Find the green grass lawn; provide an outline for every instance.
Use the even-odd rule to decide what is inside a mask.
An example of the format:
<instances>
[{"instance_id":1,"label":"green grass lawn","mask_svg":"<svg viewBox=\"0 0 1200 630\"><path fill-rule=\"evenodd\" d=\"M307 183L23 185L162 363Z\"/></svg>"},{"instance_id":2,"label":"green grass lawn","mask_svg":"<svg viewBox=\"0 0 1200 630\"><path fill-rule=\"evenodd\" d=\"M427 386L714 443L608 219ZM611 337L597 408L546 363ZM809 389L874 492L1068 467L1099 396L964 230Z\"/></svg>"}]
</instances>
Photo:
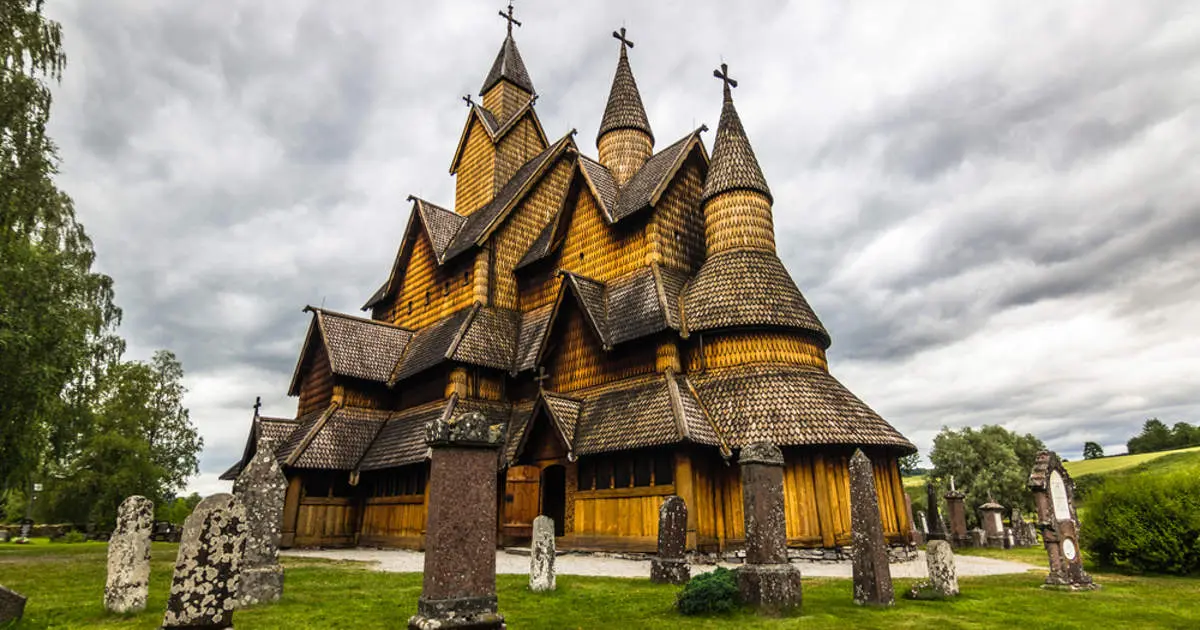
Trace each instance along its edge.
<instances>
[{"instance_id":1,"label":"green grass lawn","mask_svg":"<svg viewBox=\"0 0 1200 630\"><path fill-rule=\"evenodd\" d=\"M1096 575L1104 590L1091 593L1066 593L1040 590L1043 574L1033 572L1023 575L960 579L963 595L950 602L916 602L898 598L895 608L885 610L863 609L852 604L850 580L805 579L803 615L796 619L763 619L746 612L715 618L680 617L671 607L678 587L651 584L646 580L558 576L558 591L544 595L528 593L524 576L504 575L498 577L499 606L511 629L612 628L967 628L998 627L1094 629L1098 627L1200 628L1200 581L1165 577L1138 577L1104 574ZM0 543L0 582L30 597L26 617L18 628L157 628L162 616L176 544L154 543L150 601L147 613L125 617L107 615L101 606L105 574L105 548L102 543L56 544L41 541L28 547ZM284 558L287 574L284 600L275 605L236 612L236 627L242 630L324 628L402 628L413 613L421 585L421 575L375 573L356 563ZM1040 550L978 550L978 554L1035 562ZM911 585L911 580L896 580L898 595Z\"/></svg>"},{"instance_id":2,"label":"green grass lawn","mask_svg":"<svg viewBox=\"0 0 1200 630\"><path fill-rule=\"evenodd\" d=\"M1065 466L1070 475L1077 478L1088 475L1112 473L1144 464L1168 456L1176 457L1182 455L1186 455L1185 460L1194 457L1196 462L1200 462L1200 447L1192 447L1185 449L1109 457L1087 460L1067 462Z\"/></svg>"}]
</instances>

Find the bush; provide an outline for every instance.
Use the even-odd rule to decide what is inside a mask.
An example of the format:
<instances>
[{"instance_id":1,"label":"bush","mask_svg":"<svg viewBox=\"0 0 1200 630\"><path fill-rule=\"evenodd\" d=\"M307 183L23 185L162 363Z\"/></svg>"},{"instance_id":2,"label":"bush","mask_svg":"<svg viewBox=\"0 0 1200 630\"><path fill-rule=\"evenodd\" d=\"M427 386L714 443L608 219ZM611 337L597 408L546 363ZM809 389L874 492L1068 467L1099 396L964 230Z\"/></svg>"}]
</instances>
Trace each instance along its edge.
<instances>
[{"instance_id":1,"label":"bush","mask_svg":"<svg viewBox=\"0 0 1200 630\"><path fill-rule=\"evenodd\" d=\"M67 543L80 543L87 542L87 537L84 533L74 530L72 530L56 538L52 539L52 542Z\"/></svg>"},{"instance_id":2,"label":"bush","mask_svg":"<svg viewBox=\"0 0 1200 630\"><path fill-rule=\"evenodd\" d=\"M729 612L738 606L738 587L735 573L725 568L718 568L713 571L696 576L689 580L677 597L677 609L684 615L716 614Z\"/></svg>"},{"instance_id":3,"label":"bush","mask_svg":"<svg viewBox=\"0 0 1200 630\"><path fill-rule=\"evenodd\" d=\"M1187 473L1175 473L1166 475L1140 475L1114 478L1090 491L1087 506L1087 520L1082 529L1082 544L1099 564L1112 567L1124 567L1140 572L1188 574L1200 571L1200 476Z\"/></svg>"}]
</instances>

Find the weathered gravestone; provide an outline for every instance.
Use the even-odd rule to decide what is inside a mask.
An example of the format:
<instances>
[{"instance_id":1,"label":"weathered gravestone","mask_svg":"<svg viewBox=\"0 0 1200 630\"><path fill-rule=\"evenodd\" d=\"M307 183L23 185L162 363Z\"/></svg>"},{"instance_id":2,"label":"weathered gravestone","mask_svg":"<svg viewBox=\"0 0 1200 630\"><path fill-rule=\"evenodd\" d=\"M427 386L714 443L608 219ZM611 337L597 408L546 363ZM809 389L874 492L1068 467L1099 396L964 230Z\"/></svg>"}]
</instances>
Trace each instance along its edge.
<instances>
[{"instance_id":1,"label":"weathered gravestone","mask_svg":"<svg viewBox=\"0 0 1200 630\"><path fill-rule=\"evenodd\" d=\"M935 595L942 597L952 597L959 595L959 589L956 572L955 558L950 544L945 541L933 541L926 547L926 559L928 573L932 589Z\"/></svg>"},{"instance_id":2,"label":"weathered gravestone","mask_svg":"<svg viewBox=\"0 0 1200 630\"><path fill-rule=\"evenodd\" d=\"M918 514L920 525L920 531L923 535L927 535L930 530L929 528L927 516L925 512L922 512Z\"/></svg>"},{"instance_id":3,"label":"weathered gravestone","mask_svg":"<svg viewBox=\"0 0 1200 630\"><path fill-rule=\"evenodd\" d=\"M982 528L986 536L986 546L1002 549L1005 545L1005 536L1002 516L1003 506L995 502L991 497L989 492L989 501L979 506Z\"/></svg>"},{"instance_id":4,"label":"weathered gravestone","mask_svg":"<svg viewBox=\"0 0 1200 630\"><path fill-rule=\"evenodd\" d=\"M108 611L121 614L144 610L148 596L151 552L151 529L154 517L154 503L145 497L134 495L123 501L118 509L115 529L108 542L107 569L107 579L104 596L104 605Z\"/></svg>"},{"instance_id":5,"label":"weathered gravestone","mask_svg":"<svg viewBox=\"0 0 1200 630\"><path fill-rule=\"evenodd\" d=\"M1017 507L1012 507L1010 514L1010 520L1014 543L1014 546L1021 547L1027 547L1035 543L1027 541L1028 533L1021 509Z\"/></svg>"},{"instance_id":6,"label":"weathered gravestone","mask_svg":"<svg viewBox=\"0 0 1200 630\"><path fill-rule=\"evenodd\" d=\"M1034 494L1038 515L1038 524L1048 556L1050 569L1044 587L1078 590L1098 588L1083 568L1082 557L1079 546L1079 525L1073 500L1074 492L1073 482L1056 454L1050 451L1040 451L1037 457L1027 485Z\"/></svg>"},{"instance_id":7,"label":"weathered gravestone","mask_svg":"<svg viewBox=\"0 0 1200 630\"><path fill-rule=\"evenodd\" d=\"M555 553L556 555L555 524L553 519L545 515L540 515L533 519L529 587L532 592L543 592L556 590Z\"/></svg>"},{"instance_id":8,"label":"weathered gravestone","mask_svg":"<svg viewBox=\"0 0 1200 630\"><path fill-rule=\"evenodd\" d=\"M0 586L0 624L6 624L18 620L22 617L26 603L26 597L1 585Z\"/></svg>"},{"instance_id":9,"label":"weathered gravestone","mask_svg":"<svg viewBox=\"0 0 1200 630\"><path fill-rule=\"evenodd\" d=\"M894 604L894 595L888 560L886 541L884 537L874 479L874 473L871 461L860 449L856 450L849 463L851 513L853 586L854 602L859 605L890 606Z\"/></svg>"},{"instance_id":10,"label":"weathered gravestone","mask_svg":"<svg viewBox=\"0 0 1200 630\"><path fill-rule=\"evenodd\" d=\"M968 534L965 504L965 494L956 490L954 486L954 478L950 477L950 491L944 495L947 504L948 538L955 546L969 545L971 540Z\"/></svg>"},{"instance_id":11,"label":"weathered gravestone","mask_svg":"<svg viewBox=\"0 0 1200 630\"><path fill-rule=\"evenodd\" d=\"M800 606L802 598L801 575L798 568L790 564L787 556L783 482L784 458L779 448L769 442L750 444L742 449L739 458L744 506L745 564L737 570L738 583L741 600L767 614L779 614Z\"/></svg>"},{"instance_id":12,"label":"weathered gravestone","mask_svg":"<svg viewBox=\"0 0 1200 630\"><path fill-rule=\"evenodd\" d=\"M496 535L496 488L499 450L503 443L504 424L489 424L484 414L472 412L447 420L434 420L426 424L426 442L432 450L423 585L416 615L409 620L409 628L415 630L458 628L504 628L504 619L497 611L495 587Z\"/></svg>"},{"instance_id":13,"label":"weathered gravestone","mask_svg":"<svg viewBox=\"0 0 1200 630\"><path fill-rule=\"evenodd\" d=\"M651 582L658 583L683 584L690 579L690 570L685 558L687 515L687 506L682 498L671 494L660 507L657 555L651 560Z\"/></svg>"},{"instance_id":14,"label":"weathered gravestone","mask_svg":"<svg viewBox=\"0 0 1200 630\"><path fill-rule=\"evenodd\" d=\"M272 442L268 440L258 446L257 452L238 476L234 484L234 493L246 508L247 516L246 550L241 569L238 592L239 607L277 601L282 597L284 582L284 571L278 560L287 481L273 453Z\"/></svg>"},{"instance_id":15,"label":"weathered gravestone","mask_svg":"<svg viewBox=\"0 0 1200 630\"><path fill-rule=\"evenodd\" d=\"M32 535L34 522L31 518L23 518L20 522L20 526L18 538L23 539L27 539Z\"/></svg>"},{"instance_id":16,"label":"weathered gravestone","mask_svg":"<svg viewBox=\"0 0 1200 630\"><path fill-rule=\"evenodd\" d=\"M982 528L975 528L968 531L966 538L966 542L959 546L979 547L980 548L987 546L987 534Z\"/></svg>"},{"instance_id":17,"label":"weathered gravestone","mask_svg":"<svg viewBox=\"0 0 1200 630\"><path fill-rule=\"evenodd\" d=\"M940 515L938 507L939 499L935 488L931 481L926 483L927 498L926 524L925 531L927 541L936 540L947 540L948 538L943 521Z\"/></svg>"},{"instance_id":18,"label":"weathered gravestone","mask_svg":"<svg viewBox=\"0 0 1200 630\"><path fill-rule=\"evenodd\" d=\"M922 533L918 528L912 505L911 498L907 492L903 493L906 511L910 525L908 538L911 545L919 545L924 544L924 537Z\"/></svg>"},{"instance_id":19,"label":"weathered gravestone","mask_svg":"<svg viewBox=\"0 0 1200 630\"><path fill-rule=\"evenodd\" d=\"M241 564L245 549L247 529L247 511L238 499L230 494L223 493L210 496L201 501L185 521L162 629L217 629L233 627L233 613L236 607Z\"/></svg>"}]
</instances>

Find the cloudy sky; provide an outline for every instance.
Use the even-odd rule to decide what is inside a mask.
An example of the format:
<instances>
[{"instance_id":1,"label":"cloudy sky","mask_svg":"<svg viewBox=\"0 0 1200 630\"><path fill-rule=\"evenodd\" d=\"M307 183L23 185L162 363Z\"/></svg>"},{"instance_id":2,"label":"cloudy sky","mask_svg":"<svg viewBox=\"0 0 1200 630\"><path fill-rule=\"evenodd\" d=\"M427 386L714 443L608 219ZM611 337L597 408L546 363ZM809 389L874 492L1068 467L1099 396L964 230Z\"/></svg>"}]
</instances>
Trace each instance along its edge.
<instances>
[{"instance_id":1,"label":"cloudy sky","mask_svg":"<svg viewBox=\"0 0 1200 630\"><path fill-rule=\"evenodd\" d=\"M577 127L581 148L591 153L618 53L610 32L623 24L636 44L630 57L660 148L702 123L716 128L722 87L710 74L724 60L740 83L734 97L773 192L780 255L834 337L830 358L833 373L925 451L940 427L995 423L1037 435L1069 458L1077 457L1086 439L1118 452L1146 417L1200 422L1200 6L1187 1L969 2L742 2L587 2L519 1L517 40L539 95L538 112L551 138ZM308 320L306 303L354 313L386 276L407 218L409 193L451 205L454 183L447 170L466 113L460 96L477 92L504 35L499 2L218 2L51 0L47 11L64 25L69 64L55 104L52 129L64 159L60 179L95 241L100 269L114 277L133 359L170 347L184 362L190 412L206 440L196 491L225 488L216 478L240 453L255 396L262 395L268 415L294 415L296 401L285 394Z\"/></svg>"}]
</instances>

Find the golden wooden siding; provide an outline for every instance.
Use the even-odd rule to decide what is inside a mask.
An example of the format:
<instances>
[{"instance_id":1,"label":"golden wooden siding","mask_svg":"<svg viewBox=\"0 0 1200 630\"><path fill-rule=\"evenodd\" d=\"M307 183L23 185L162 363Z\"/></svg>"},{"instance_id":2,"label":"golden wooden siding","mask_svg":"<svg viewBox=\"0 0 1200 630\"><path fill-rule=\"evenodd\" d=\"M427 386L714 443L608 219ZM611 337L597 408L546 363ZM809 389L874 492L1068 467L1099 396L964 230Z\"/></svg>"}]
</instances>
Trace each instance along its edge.
<instances>
[{"instance_id":1,"label":"golden wooden siding","mask_svg":"<svg viewBox=\"0 0 1200 630\"><path fill-rule=\"evenodd\" d=\"M604 384L641 374L653 373L655 368L656 344L625 344L606 353L599 340L577 305L564 305L550 338L550 350L547 370L549 375L548 389L559 392L568 392Z\"/></svg>"},{"instance_id":2,"label":"golden wooden siding","mask_svg":"<svg viewBox=\"0 0 1200 630\"><path fill-rule=\"evenodd\" d=\"M465 146L456 171L455 211L465 216L481 207L490 201L495 193L494 182L495 149L487 132L477 118L472 118Z\"/></svg>"},{"instance_id":3,"label":"golden wooden siding","mask_svg":"<svg viewBox=\"0 0 1200 630\"><path fill-rule=\"evenodd\" d=\"M498 192L511 178L521 166L541 152L546 146L543 142L531 112L526 114L496 143L494 169L492 174L494 191Z\"/></svg>"},{"instance_id":4,"label":"golden wooden siding","mask_svg":"<svg viewBox=\"0 0 1200 630\"><path fill-rule=\"evenodd\" d=\"M491 306L491 276L490 272L491 250L485 247L476 251L473 262L472 273L473 278L472 295L472 300L486 306Z\"/></svg>"},{"instance_id":5,"label":"golden wooden siding","mask_svg":"<svg viewBox=\"0 0 1200 630\"><path fill-rule=\"evenodd\" d=\"M492 241L496 254L493 270L495 275L493 286L493 305L502 308L515 309L519 307L518 289L514 268L561 206L574 165L572 160L561 158L552 169L513 211L493 236Z\"/></svg>"},{"instance_id":6,"label":"golden wooden siding","mask_svg":"<svg viewBox=\"0 0 1200 630\"><path fill-rule=\"evenodd\" d=\"M695 272L705 260L705 231L703 214L699 209L698 203L703 187L703 161L694 151L692 156L686 160L657 203L647 227L648 252L647 262L657 262L664 266Z\"/></svg>"},{"instance_id":7,"label":"golden wooden siding","mask_svg":"<svg viewBox=\"0 0 1200 630\"><path fill-rule=\"evenodd\" d=\"M531 95L523 89L518 87L506 80L501 80L498 84L492 87L483 97L482 106L492 112L501 125L514 113L528 101Z\"/></svg>"},{"instance_id":8,"label":"golden wooden siding","mask_svg":"<svg viewBox=\"0 0 1200 630\"><path fill-rule=\"evenodd\" d=\"M298 417L329 406L333 395L333 387L334 381L327 353L324 347L322 338L319 332L313 336L306 363L301 383L298 407Z\"/></svg>"},{"instance_id":9,"label":"golden wooden siding","mask_svg":"<svg viewBox=\"0 0 1200 630\"><path fill-rule=\"evenodd\" d=\"M567 203L574 206L565 237L555 261L549 266L569 271L603 282L619 277L643 267L645 263L646 240L644 230L636 224L637 220L632 219L615 226L607 226L594 198L585 186L578 193L568 195ZM521 296L521 309L527 311L552 302L557 294L558 278L550 275L547 282L532 287Z\"/></svg>"},{"instance_id":10,"label":"golden wooden siding","mask_svg":"<svg viewBox=\"0 0 1200 630\"><path fill-rule=\"evenodd\" d=\"M369 383L358 381L352 384L334 384L333 400L352 407L372 409L390 409L393 403L394 396L381 384Z\"/></svg>"},{"instance_id":11,"label":"golden wooden siding","mask_svg":"<svg viewBox=\"0 0 1200 630\"><path fill-rule=\"evenodd\" d=\"M670 370L677 373L681 371L680 358L680 354L677 342L672 336L664 336L658 342L656 348L656 371L661 373Z\"/></svg>"},{"instance_id":12,"label":"golden wooden siding","mask_svg":"<svg viewBox=\"0 0 1200 630\"><path fill-rule=\"evenodd\" d=\"M510 466L506 473L503 519L503 524L510 527L531 527L533 521L539 512L540 486L540 467L534 465Z\"/></svg>"},{"instance_id":13,"label":"golden wooden siding","mask_svg":"<svg viewBox=\"0 0 1200 630\"><path fill-rule=\"evenodd\" d=\"M719 194L704 205L707 251L709 256L735 249L755 249L775 252L775 246L771 205L768 199L759 192L739 190Z\"/></svg>"},{"instance_id":14,"label":"golden wooden siding","mask_svg":"<svg viewBox=\"0 0 1200 630\"><path fill-rule=\"evenodd\" d=\"M370 498L365 502L360 538L360 543L416 548L422 545L427 515L424 495L405 495L401 496Z\"/></svg>"},{"instance_id":15,"label":"golden wooden siding","mask_svg":"<svg viewBox=\"0 0 1200 630\"><path fill-rule=\"evenodd\" d=\"M815 366L827 370L827 362L824 350L802 336L781 332L757 331L738 331L726 333L702 335L702 340L691 344L688 350L688 372L695 372L751 363L778 363Z\"/></svg>"},{"instance_id":16,"label":"golden wooden siding","mask_svg":"<svg viewBox=\"0 0 1200 630\"><path fill-rule=\"evenodd\" d=\"M461 399L501 400L504 392L504 382L503 375L491 372L486 372L476 367L459 366L450 370L445 389L444 395L447 399L456 392Z\"/></svg>"},{"instance_id":17,"label":"golden wooden siding","mask_svg":"<svg viewBox=\"0 0 1200 630\"><path fill-rule=\"evenodd\" d=\"M339 546L352 545L354 541L354 532L356 517L356 510L352 499L334 498L305 498L300 501L297 519L295 542L295 546Z\"/></svg>"},{"instance_id":18,"label":"golden wooden siding","mask_svg":"<svg viewBox=\"0 0 1200 630\"><path fill-rule=\"evenodd\" d=\"M666 497L674 493L674 485L594 491L577 491L574 498L574 527L572 531L576 536L613 536L652 539L657 539L659 510Z\"/></svg>"},{"instance_id":19,"label":"golden wooden siding","mask_svg":"<svg viewBox=\"0 0 1200 630\"><path fill-rule=\"evenodd\" d=\"M471 274L471 261L466 257L439 268L430 242L424 232L416 235L397 295L388 312L388 318L392 323L411 329L421 328L472 304L474 295Z\"/></svg>"},{"instance_id":20,"label":"golden wooden siding","mask_svg":"<svg viewBox=\"0 0 1200 630\"><path fill-rule=\"evenodd\" d=\"M651 137L642 131L633 129L617 129L606 133L598 139L598 161L610 170L618 186L623 186L637 172L653 153L653 143Z\"/></svg>"}]
</instances>

